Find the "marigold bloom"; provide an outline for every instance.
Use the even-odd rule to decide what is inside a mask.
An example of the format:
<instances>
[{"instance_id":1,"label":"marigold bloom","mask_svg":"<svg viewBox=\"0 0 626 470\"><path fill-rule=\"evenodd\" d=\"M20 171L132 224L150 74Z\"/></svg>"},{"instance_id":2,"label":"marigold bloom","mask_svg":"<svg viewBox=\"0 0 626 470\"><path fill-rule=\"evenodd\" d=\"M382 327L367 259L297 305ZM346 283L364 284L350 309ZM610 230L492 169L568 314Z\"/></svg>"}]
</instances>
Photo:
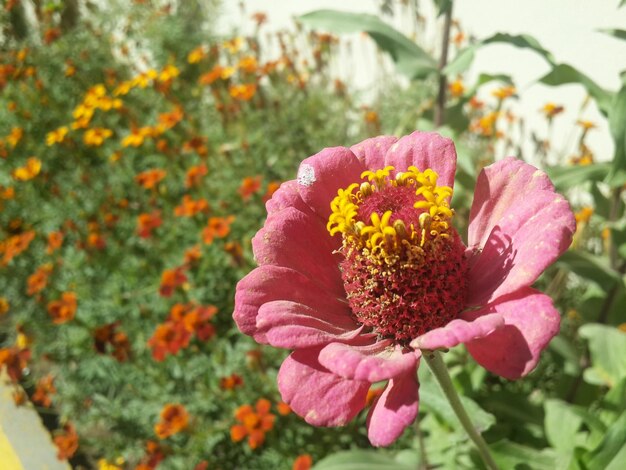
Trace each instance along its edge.
<instances>
[{"instance_id":1,"label":"marigold bloom","mask_svg":"<svg viewBox=\"0 0 626 470\"><path fill-rule=\"evenodd\" d=\"M16 382L20 380L22 376L22 372L27 366L31 356L30 349L15 346L7 348L0 348L0 369L4 366L6 366L8 376L12 381Z\"/></svg>"},{"instance_id":2,"label":"marigold bloom","mask_svg":"<svg viewBox=\"0 0 626 470\"><path fill-rule=\"evenodd\" d=\"M159 290L160 296L167 297L171 296L176 288L187 282L187 277L184 273L184 268L179 267L174 269L170 269L163 271L161 279L161 284Z\"/></svg>"},{"instance_id":3,"label":"marigold bloom","mask_svg":"<svg viewBox=\"0 0 626 470\"><path fill-rule=\"evenodd\" d=\"M161 211L156 210L151 213L143 213L138 216L137 221L137 231L138 235L142 238L148 238L152 236L152 231L162 225Z\"/></svg>"},{"instance_id":4,"label":"marigold bloom","mask_svg":"<svg viewBox=\"0 0 626 470\"><path fill-rule=\"evenodd\" d=\"M448 92L449 90L451 96L454 97L458 97L462 96L465 91L465 87L461 79L457 79L448 84Z\"/></svg>"},{"instance_id":5,"label":"marigold bloom","mask_svg":"<svg viewBox=\"0 0 626 470\"><path fill-rule=\"evenodd\" d=\"M242 377L234 373L229 376L221 378L219 387L224 390L232 390L243 385L243 381Z\"/></svg>"},{"instance_id":6,"label":"marigold bloom","mask_svg":"<svg viewBox=\"0 0 626 470\"><path fill-rule=\"evenodd\" d=\"M167 174L165 170L159 169L151 169L140 173L135 176L135 181L145 189L151 189L155 187L158 183L164 179Z\"/></svg>"},{"instance_id":7,"label":"marigold bloom","mask_svg":"<svg viewBox=\"0 0 626 470\"><path fill-rule=\"evenodd\" d=\"M147 137L151 137L154 133L154 130L150 127L143 127L139 128L132 128L130 134L123 138L121 143L123 147L138 147L142 145Z\"/></svg>"},{"instance_id":8,"label":"marigold bloom","mask_svg":"<svg viewBox=\"0 0 626 470\"><path fill-rule=\"evenodd\" d=\"M199 63L205 56L206 58L206 54L204 46L200 45L195 48L191 51L189 53L187 57L187 60L189 64L194 64Z\"/></svg>"},{"instance_id":9,"label":"marigold bloom","mask_svg":"<svg viewBox=\"0 0 626 470\"><path fill-rule=\"evenodd\" d=\"M64 238L62 231L55 231L49 233L47 237L47 242L46 253L49 255L61 247Z\"/></svg>"},{"instance_id":10,"label":"marigold bloom","mask_svg":"<svg viewBox=\"0 0 626 470\"><path fill-rule=\"evenodd\" d=\"M74 427L72 424L66 424L63 429L63 432L58 434L53 438L58 451L57 456L59 460L65 460L72 457L78 449L79 439Z\"/></svg>"},{"instance_id":11,"label":"marigold bloom","mask_svg":"<svg viewBox=\"0 0 626 470\"><path fill-rule=\"evenodd\" d=\"M58 143L62 143L69 131L69 130L66 126L62 126L55 130L50 132L46 136L46 145L51 146Z\"/></svg>"},{"instance_id":12,"label":"marigold bloom","mask_svg":"<svg viewBox=\"0 0 626 470\"><path fill-rule=\"evenodd\" d=\"M253 84L243 84L231 85L229 88L229 93L232 98L243 101L249 101L256 93L257 85L252 83Z\"/></svg>"},{"instance_id":13,"label":"marigold bloom","mask_svg":"<svg viewBox=\"0 0 626 470\"><path fill-rule=\"evenodd\" d=\"M267 204L268 219L251 243L259 266L237 284L234 318L240 330L261 343L295 350L282 364L277 381L283 400L312 425L343 426L364 408L370 384L388 380L383 392L370 408L367 421L369 439L374 446L385 446L395 441L418 414L417 369L423 350L449 349L463 342L474 359L488 370L512 380L526 375L536 366L541 352L559 329L560 317L550 298L530 287L540 274L570 245L576 226L568 201L558 194L545 173L517 159L507 158L481 170L469 218L468 247L451 223L455 212L450 206L456 167L456 153L453 142L434 133L417 132L399 139L388 136L372 138L348 148L329 148L301 162L297 179L283 184Z\"/></svg>"},{"instance_id":14,"label":"marigold bloom","mask_svg":"<svg viewBox=\"0 0 626 470\"><path fill-rule=\"evenodd\" d=\"M160 414L160 420L154 427L156 435L161 439L163 439L183 431L189 425L189 416L183 405L179 404L166 404Z\"/></svg>"},{"instance_id":15,"label":"marigold bloom","mask_svg":"<svg viewBox=\"0 0 626 470\"><path fill-rule=\"evenodd\" d=\"M26 250L35 237L35 232L31 230L12 236L6 240L0 241L0 254L3 254L1 265L7 265L13 258Z\"/></svg>"},{"instance_id":16,"label":"marigold bloom","mask_svg":"<svg viewBox=\"0 0 626 470\"><path fill-rule=\"evenodd\" d=\"M261 176L258 175L253 177L250 176L243 179L238 191L242 199L246 201L254 194L260 190L261 184Z\"/></svg>"},{"instance_id":17,"label":"marigold bloom","mask_svg":"<svg viewBox=\"0 0 626 470\"><path fill-rule=\"evenodd\" d=\"M130 342L126 334L116 329L119 327L119 322L115 322L101 326L95 329L93 333L94 343L94 347L99 354L107 354L107 345L111 345L111 355L119 362L125 362L130 356Z\"/></svg>"},{"instance_id":18,"label":"marigold bloom","mask_svg":"<svg viewBox=\"0 0 626 470\"><path fill-rule=\"evenodd\" d=\"M283 416L285 416L291 413L291 408L287 403L280 401L282 402L277 403L276 407L279 414Z\"/></svg>"},{"instance_id":19,"label":"marigold bloom","mask_svg":"<svg viewBox=\"0 0 626 470\"><path fill-rule=\"evenodd\" d=\"M167 113L163 113L159 114L158 121L159 122L158 127L161 133L167 130L173 128L177 124L183 119L184 115L183 109L181 107L177 107L172 111Z\"/></svg>"},{"instance_id":20,"label":"marigold bloom","mask_svg":"<svg viewBox=\"0 0 626 470\"><path fill-rule=\"evenodd\" d=\"M23 136L24 132L22 128L18 127L13 127L10 133L5 139L13 148L17 146L17 145L21 140Z\"/></svg>"},{"instance_id":21,"label":"marigold bloom","mask_svg":"<svg viewBox=\"0 0 626 470\"><path fill-rule=\"evenodd\" d=\"M547 102L541 109L541 112L549 119L551 119L558 114L559 114L564 111L564 107L563 106L557 105L551 102Z\"/></svg>"},{"instance_id":22,"label":"marigold bloom","mask_svg":"<svg viewBox=\"0 0 626 470\"><path fill-rule=\"evenodd\" d=\"M240 424L233 425L230 430L231 439L234 443L243 440L247 435L249 447L254 450L263 444L266 432L270 431L274 427L275 415L270 413L271 403L266 399L262 398L257 401L254 409L249 405L240 406L235 412L235 418Z\"/></svg>"},{"instance_id":23,"label":"marigold bloom","mask_svg":"<svg viewBox=\"0 0 626 470\"><path fill-rule=\"evenodd\" d=\"M37 383L35 391L32 397L32 401L46 408L50 407L52 403L51 396L56 393L56 389L54 385L54 379L52 375L47 375L40 379Z\"/></svg>"},{"instance_id":24,"label":"marigold bloom","mask_svg":"<svg viewBox=\"0 0 626 470\"><path fill-rule=\"evenodd\" d=\"M73 292L63 292L60 299L49 302L47 307L49 315L52 317L53 323L58 324L66 323L74 318L77 307L77 295Z\"/></svg>"},{"instance_id":25,"label":"marigold bloom","mask_svg":"<svg viewBox=\"0 0 626 470\"><path fill-rule=\"evenodd\" d=\"M185 188L190 188L199 185L203 177L208 174L208 170L206 164L202 164L193 166L188 169L186 173L185 184Z\"/></svg>"},{"instance_id":26,"label":"marigold bloom","mask_svg":"<svg viewBox=\"0 0 626 470\"><path fill-rule=\"evenodd\" d=\"M200 213L206 213L209 209L209 205L206 199L202 199L194 200L187 194L183 196L182 203L174 209L174 214L179 217L192 217Z\"/></svg>"},{"instance_id":27,"label":"marigold bloom","mask_svg":"<svg viewBox=\"0 0 626 470\"><path fill-rule=\"evenodd\" d=\"M32 274L28 277L27 282L27 289L26 291L27 295L31 296L36 294L43 290L47 285L48 279L53 269L52 264L48 263L41 266Z\"/></svg>"},{"instance_id":28,"label":"marigold bloom","mask_svg":"<svg viewBox=\"0 0 626 470\"><path fill-rule=\"evenodd\" d=\"M30 157L24 166L15 169L12 174L13 178L18 181L26 181L30 180L34 178L40 173L41 169L41 162L38 158L34 157Z\"/></svg>"},{"instance_id":29,"label":"marigold bloom","mask_svg":"<svg viewBox=\"0 0 626 470\"><path fill-rule=\"evenodd\" d=\"M0 297L0 316L3 315L4 315L9 312L10 308L10 305L8 301L5 297Z\"/></svg>"},{"instance_id":30,"label":"marigold bloom","mask_svg":"<svg viewBox=\"0 0 626 470\"><path fill-rule=\"evenodd\" d=\"M502 87L495 89L497 90L492 91L492 95L500 100L504 100L506 98L513 96L516 92L516 88L513 86L504 86L506 87Z\"/></svg>"},{"instance_id":31,"label":"marigold bloom","mask_svg":"<svg viewBox=\"0 0 626 470\"><path fill-rule=\"evenodd\" d=\"M292 466L292 470L310 470L312 466L313 461L311 455L307 454L302 454L297 457L294 461Z\"/></svg>"},{"instance_id":32,"label":"marigold bloom","mask_svg":"<svg viewBox=\"0 0 626 470\"><path fill-rule=\"evenodd\" d=\"M104 142L106 140L111 137L113 133L110 129L102 128L93 128L86 131L83 136L83 141L86 145L93 146L101 146Z\"/></svg>"},{"instance_id":33,"label":"marigold bloom","mask_svg":"<svg viewBox=\"0 0 626 470\"><path fill-rule=\"evenodd\" d=\"M235 216L228 216L226 217L211 217L208 222L206 227L203 229L202 236L203 241L207 244L211 244L216 238L225 238L230 232L230 226L235 219Z\"/></svg>"}]
</instances>

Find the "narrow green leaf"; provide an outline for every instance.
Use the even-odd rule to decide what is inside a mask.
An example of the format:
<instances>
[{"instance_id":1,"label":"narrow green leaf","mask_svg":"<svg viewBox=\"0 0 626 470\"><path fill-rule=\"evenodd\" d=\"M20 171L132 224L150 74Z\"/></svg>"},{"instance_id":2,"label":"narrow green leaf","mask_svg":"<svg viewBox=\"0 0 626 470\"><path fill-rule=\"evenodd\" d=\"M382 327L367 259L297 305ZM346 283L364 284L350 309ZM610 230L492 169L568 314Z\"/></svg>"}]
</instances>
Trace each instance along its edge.
<instances>
[{"instance_id":1,"label":"narrow green leaf","mask_svg":"<svg viewBox=\"0 0 626 470\"><path fill-rule=\"evenodd\" d=\"M556 188L561 191L567 190L589 181L601 181L605 179L609 173L611 165L607 163L600 163L602 164L567 166L558 166L547 168L546 170Z\"/></svg>"},{"instance_id":2,"label":"narrow green leaf","mask_svg":"<svg viewBox=\"0 0 626 470\"><path fill-rule=\"evenodd\" d=\"M451 8L452 4L452 0L434 0L434 2L437 7L437 16L440 16L446 13Z\"/></svg>"},{"instance_id":3,"label":"narrow green leaf","mask_svg":"<svg viewBox=\"0 0 626 470\"><path fill-rule=\"evenodd\" d=\"M502 469L513 469L520 465L524 465L535 470L555 470L556 453L550 449L539 450L505 440L501 440L489 446L495 461Z\"/></svg>"},{"instance_id":4,"label":"narrow green leaf","mask_svg":"<svg viewBox=\"0 0 626 470\"><path fill-rule=\"evenodd\" d=\"M397 461L390 455L383 451L361 450L352 450L333 454L323 459L314 465L313 470L406 470L410 470L414 468Z\"/></svg>"},{"instance_id":5,"label":"narrow green leaf","mask_svg":"<svg viewBox=\"0 0 626 470\"><path fill-rule=\"evenodd\" d=\"M551 53L542 47L540 43L533 37L529 35L512 35L504 33L496 33L496 34L479 42L466 47L459 52L453 60L444 68L443 72L448 76L455 76L467 70L471 65L477 50L487 44L500 43L508 44L518 48L526 49L530 49L542 56L549 64L554 65L554 59Z\"/></svg>"},{"instance_id":6,"label":"narrow green leaf","mask_svg":"<svg viewBox=\"0 0 626 470\"><path fill-rule=\"evenodd\" d=\"M600 29L599 31L612 36L619 39L626 40L626 30L620 29Z\"/></svg>"},{"instance_id":7,"label":"narrow green leaf","mask_svg":"<svg viewBox=\"0 0 626 470\"><path fill-rule=\"evenodd\" d=\"M557 264L567 269L584 278L594 282L601 286L607 288L621 281L621 277L613 270L609 267L607 262L603 259L585 252L569 250L558 259Z\"/></svg>"},{"instance_id":8,"label":"narrow green leaf","mask_svg":"<svg viewBox=\"0 0 626 470\"><path fill-rule=\"evenodd\" d=\"M607 469L616 470L626 468L626 412L624 412L609 428L604 439L596 449L588 456L587 460L588 468L593 469Z\"/></svg>"},{"instance_id":9,"label":"narrow green leaf","mask_svg":"<svg viewBox=\"0 0 626 470\"><path fill-rule=\"evenodd\" d=\"M626 334L614 327L598 324L586 324L579 329L580 336L588 340L590 354L592 362L592 366L585 371L584 377L587 382L598 385L603 385L612 387L626 377Z\"/></svg>"},{"instance_id":10,"label":"narrow green leaf","mask_svg":"<svg viewBox=\"0 0 626 470\"><path fill-rule=\"evenodd\" d=\"M399 72L412 79L421 78L437 71L436 61L425 51L404 35L374 15L355 13L333 10L318 10L303 15L298 18L304 25L313 28L321 28L336 33L345 33L366 32L376 43L380 49L390 54Z\"/></svg>"},{"instance_id":11,"label":"narrow green leaf","mask_svg":"<svg viewBox=\"0 0 626 470\"><path fill-rule=\"evenodd\" d=\"M613 139L615 143L615 151L611 173L609 176L609 182L617 180L621 182L626 172L626 86L625 84L615 96L609 112L609 125Z\"/></svg>"},{"instance_id":12,"label":"narrow green leaf","mask_svg":"<svg viewBox=\"0 0 626 470\"><path fill-rule=\"evenodd\" d=\"M558 64L547 74L538 81L550 86L556 86L573 83L581 84L596 101L600 110L604 115L608 115L613 96L610 92L602 88L590 78L575 68L567 64Z\"/></svg>"}]
</instances>

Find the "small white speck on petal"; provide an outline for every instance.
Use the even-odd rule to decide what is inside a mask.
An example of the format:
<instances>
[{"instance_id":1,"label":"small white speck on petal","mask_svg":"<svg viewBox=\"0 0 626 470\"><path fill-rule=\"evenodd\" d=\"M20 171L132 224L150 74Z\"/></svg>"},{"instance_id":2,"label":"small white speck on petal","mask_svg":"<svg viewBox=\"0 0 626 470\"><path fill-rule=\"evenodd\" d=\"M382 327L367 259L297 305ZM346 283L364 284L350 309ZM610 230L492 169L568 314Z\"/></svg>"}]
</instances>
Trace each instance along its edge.
<instances>
[{"instance_id":1,"label":"small white speck on petal","mask_svg":"<svg viewBox=\"0 0 626 470\"><path fill-rule=\"evenodd\" d=\"M297 182L301 185L306 186L310 186L316 181L315 172L314 168L310 165L306 164L302 164L298 171L297 178Z\"/></svg>"}]
</instances>

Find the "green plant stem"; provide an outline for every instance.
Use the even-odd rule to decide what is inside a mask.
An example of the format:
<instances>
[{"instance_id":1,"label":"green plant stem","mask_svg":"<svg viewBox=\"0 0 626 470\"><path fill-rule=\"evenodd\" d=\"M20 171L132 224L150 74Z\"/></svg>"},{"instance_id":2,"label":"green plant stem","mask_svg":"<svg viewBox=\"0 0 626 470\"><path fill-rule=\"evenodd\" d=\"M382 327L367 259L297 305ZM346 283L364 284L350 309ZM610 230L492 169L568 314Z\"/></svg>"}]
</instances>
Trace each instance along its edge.
<instances>
[{"instance_id":1,"label":"green plant stem","mask_svg":"<svg viewBox=\"0 0 626 470\"><path fill-rule=\"evenodd\" d=\"M449 44L450 40L450 31L451 27L453 2L450 2L450 5L445 13L444 22L444 29L442 39L442 48L438 66L439 74L439 81L438 92L435 109L435 114L434 121L435 127L439 127L443 125L445 121L445 112L447 85L447 77L442 71L447 64Z\"/></svg>"},{"instance_id":2,"label":"green plant stem","mask_svg":"<svg viewBox=\"0 0 626 470\"><path fill-rule=\"evenodd\" d=\"M436 351L424 351L423 356L440 385L444 393L461 424L470 438L477 447L483 461L488 469L495 470L499 468L494 461L489 451L487 444L472 423L465 409L462 404L459 396L455 389L445 364L441 357L440 353Z\"/></svg>"}]
</instances>

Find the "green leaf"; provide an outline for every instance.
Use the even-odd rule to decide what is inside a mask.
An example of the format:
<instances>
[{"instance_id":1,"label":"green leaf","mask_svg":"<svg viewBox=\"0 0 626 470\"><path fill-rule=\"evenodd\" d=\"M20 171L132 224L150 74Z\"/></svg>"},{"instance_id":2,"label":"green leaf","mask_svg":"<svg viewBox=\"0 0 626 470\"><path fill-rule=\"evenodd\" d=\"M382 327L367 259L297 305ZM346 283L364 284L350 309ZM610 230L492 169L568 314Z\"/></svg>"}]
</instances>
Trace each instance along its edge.
<instances>
[{"instance_id":1,"label":"green leaf","mask_svg":"<svg viewBox=\"0 0 626 470\"><path fill-rule=\"evenodd\" d=\"M608 115L612 99L612 93L602 88L586 75L568 64L558 64L547 74L538 81L549 86L557 86L567 84L576 83L581 84L596 101L600 110L604 115Z\"/></svg>"},{"instance_id":2,"label":"green leaf","mask_svg":"<svg viewBox=\"0 0 626 470\"><path fill-rule=\"evenodd\" d=\"M611 173L608 177L610 185L612 180L621 182L626 172L626 86L625 84L615 96L608 115L609 121L609 125L613 139L615 143L615 151Z\"/></svg>"},{"instance_id":3,"label":"green leaf","mask_svg":"<svg viewBox=\"0 0 626 470\"><path fill-rule=\"evenodd\" d=\"M526 465L526 468L531 468L534 470L554 470L555 464L556 454L550 449L539 450L506 440L502 440L490 445L489 446L494 459L500 468L505 469L514 469L518 465Z\"/></svg>"},{"instance_id":4,"label":"green leaf","mask_svg":"<svg viewBox=\"0 0 626 470\"><path fill-rule=\"evenodd\" d=\"M544 403L545 415L545 429L546 437L551 446L560 451L572 451L575 446L576 442L575 438L581 425L584 421L579 415L572 411L572 406L558 399L549 399Z\"/></svg>"},{"instance_id":5,"label":"green leaf","mask_svg":"<svg viewBox=\"0 0 626 470\"><path fill-rule=\"evenodd\" d=\"M332 10L318 10L303 15L298 18L305 25L312 28L322 28L335 33L345 33L366 32L376 43L380 49L390 54L398 71L411 79L422 78L437 71L436 61L425 51L404 35L374 15L354 13Z\"/></svg>"},{"instance_id":6,"label":"green leaf","mask_svg":"<svg viewBox=\"0 0 626 470\"><path fill-rule=\"evenodd\" d=\"M437 7L437 16L441 16L441 15L446 13L451 8L452 4L452 0L434 0L434 2Z\"/></svg>"},{"instance_id":7,"label":"green leaf","mask_svg":"<svg viewBox=\"0 0 626 470\"><path fill-rule=\"evenodd\" d=\"M606 261L602 258L580 251L569 250L558 259L557 264L588 280L592 281L605 288L612 286L616 283L621 282L621 278L618 273L611 269Z\"/></svg>"},{"instance_id":8,"label":"green leaf","mask_svg":"<svg viewBox=\"0 0 626 470\"><path fill-rule=\"evenodd\" d=\"M443 72L448 76L453 76L462 73L468 69L473 61L476 51L484 45L496 43L503 43L511 45L518 48L525 48L530 49L542 56L546 61L552 65L554 64L554 59L551 53L542 47L540 43L533 37L525 34L519 35L512 35L504 33L498 33L486 39L462 49L452 61L444 68Z\"/></svg>"},{"instance_id":9,"label":"green leaf","mask_svg":"<svg viewBox=\"0 0 626 470\"><path fill-rule=\"evenodd\" d=\"M584 378L588 383L612 387L626 377L626 334L614 327L598 324L586 324L579 329L580 336L588 340L590 354L592 362L592 366L585 371Z\"/></svg>"},{"instance_id":10,"label":"green leaf","mask_svg":"<svg viewBox=\"0 0 626 470\"><path fill-rule=\"evenodd\" d=\"M604 439L598 446L587 458L587 464L590 469L620 470L626 467L626 412L624 412L609 428Z\"/></svg>"},{"instance_id":11,"label":"green leaf","mask_svg":"<svg viewBox=\"0 0 626 470\"><path fill-rule=\"evenodd\" d=\"M415 467L400 463L389 454L383 451L361 450L352 450L333 454L323 459L314 465L313 470L407 470L411 470Z\"/></svg>"},{"instance_id":12,"label":"green leaf","mask_svg":"<svg viewBox=\"0 0 626 470\"><path fill-rule=\"evenodd\" d=\"M600 29L599 31L612 36L619 39L626 40L626 30L620 29Z\"/></svg>"},{"instance_id":13,"label":"green leaf","mask_svg":"<svg viewBox=\"0 0 626 470\"><path fill-rule=\"evenodd\" d=\"M593 181L601 181L605 179L611 169L611 165L607 163L602 164L567 166L558 166L547 168L546 171L556 188L561 191L576 187L586 182Z\"/></svg>"}]
</instances>

